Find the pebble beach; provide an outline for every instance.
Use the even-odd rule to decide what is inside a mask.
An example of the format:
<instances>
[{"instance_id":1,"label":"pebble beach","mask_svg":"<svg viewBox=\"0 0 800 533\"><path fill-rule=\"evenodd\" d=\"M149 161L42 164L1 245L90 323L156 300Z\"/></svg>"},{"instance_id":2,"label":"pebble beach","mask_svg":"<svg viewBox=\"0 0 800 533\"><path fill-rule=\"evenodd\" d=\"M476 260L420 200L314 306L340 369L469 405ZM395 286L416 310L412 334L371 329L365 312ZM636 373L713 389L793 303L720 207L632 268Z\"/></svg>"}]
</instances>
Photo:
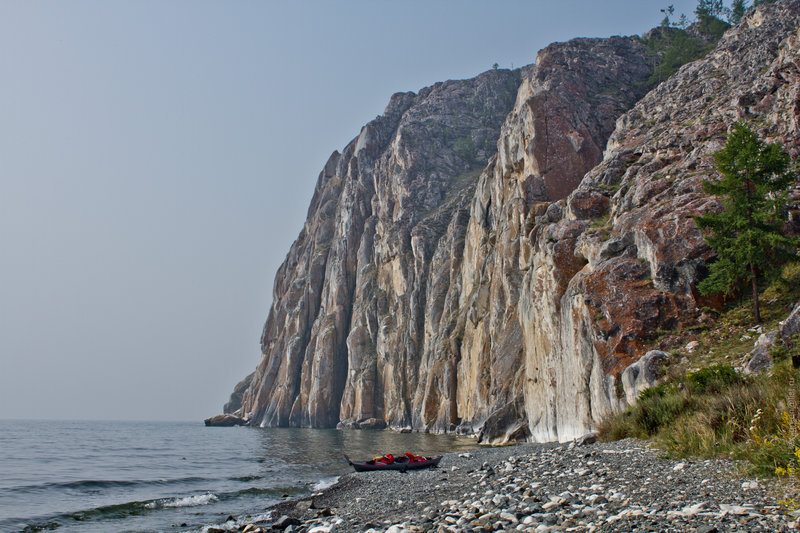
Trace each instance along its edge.
<instances>
[{"instance_id":1,"label":"pebble beach","mask_svg":"<svg viewBox=\"0 0 800 533\"><path fill-rule=\"evenodd\" d=\"M302 499L288 500L270 508L270 521L235 525L236 530L251 533L274 531L319 533L340 532L480 532L497 531L554 532L673 531L716 532L795 531L800 526L790 510L778 503L777 491L761 481L737 476L737 464L722 460L666 459L661 451L649 448L645 442L628 439L611 443L527 444L446 454L437 468L403 473L395 471L347 473L327 490Z\"/></svg>"}]
</instances>

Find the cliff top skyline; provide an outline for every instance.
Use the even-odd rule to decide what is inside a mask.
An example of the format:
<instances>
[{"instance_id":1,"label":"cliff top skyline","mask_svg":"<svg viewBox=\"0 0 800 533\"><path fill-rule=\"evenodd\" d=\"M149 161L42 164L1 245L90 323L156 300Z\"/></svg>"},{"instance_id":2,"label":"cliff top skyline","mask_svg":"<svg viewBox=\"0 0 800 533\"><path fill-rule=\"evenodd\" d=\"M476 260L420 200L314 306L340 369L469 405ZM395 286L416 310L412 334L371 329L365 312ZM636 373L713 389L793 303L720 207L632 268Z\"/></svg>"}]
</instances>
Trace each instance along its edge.
<instances>
[{"instance_id":1,"label":"cliff top skyline","mask_svg":"<svg viewBox=\"0 0 800 533\"><path fill-rule=\"evenodd\" d=\"M329 154L357 135L361 126L382 112L393 92L418 90L439 81L472 77L498 63L502 69L533 63L537 51L552 42L578 37L641 34L661 20L658 2L631 0L599 4L583 2L409 3L398 5L353 2L344 7L322 2L283 5L260 3L229 5L198 3L5 2L0 9L4 109L0 127L2 175L0 182L0 240L4 259L0 264L0 418L198 420L219 409L237 380L252 370L259 357L259 336L271 298L273 275L302 226L317 176ZM676 13L692 14L695 2L675 2Z\"/></svg>"}]
</instances>

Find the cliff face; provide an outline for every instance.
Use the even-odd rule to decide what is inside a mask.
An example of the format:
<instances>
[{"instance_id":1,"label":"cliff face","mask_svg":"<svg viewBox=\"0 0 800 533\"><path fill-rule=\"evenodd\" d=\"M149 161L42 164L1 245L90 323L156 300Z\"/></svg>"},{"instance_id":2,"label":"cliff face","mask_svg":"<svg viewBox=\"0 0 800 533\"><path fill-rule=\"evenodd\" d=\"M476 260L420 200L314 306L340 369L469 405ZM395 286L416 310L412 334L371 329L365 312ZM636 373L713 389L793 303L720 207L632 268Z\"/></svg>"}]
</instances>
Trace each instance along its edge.
<instances>
[{"instance_id":1,"label":"cliff face","mask_svg":"<svg viewBox=\"0 0 800 533\"><path fill-rule=\"evenodd\" d=\"M495 150L501 124L511 106L520 80L519 72L494 70L470 80L442 82L419 92L394 94L383 115L368 124L341 154L334 152L320 175L304 227L276 276L272 307L262 337L263 358L242 396L239 412L256 425L330 427L344 420L375 418L397 425L409 424L424 340L424 320L430 277L442 274L433 268L432 256L439 242L447 239L448 224L459 219L480 170Z\"/></svg>"},{"instance_id":2,"label":"cliff face","mask_svg":"<svg viewBox=\"0 0 800 533\"><path fill-rule=\"evenodd\" d=\"M521 291L525 276L531 267L533 256L528 235L535 216L546 208L548 201L562 198L576 187L585 172L601 161L602 151L618 117L636 102L650 73L643 46L633 39L582 39L547 47L540 54L521 87L514 107L502 129L498 153L481 177L471 206L465 246L458 316L462 317L463 337L460 342L458 372L458 414L469 430L479 431L484 421L489 420L481 435L484 440L520 439L529 436L523 403L529 387L525 371L529 349L525 339L531 319L522 315L530 305L530 295ZM559 267L563 273L575 262L569 249L566 262Z\"/></svg>"},{"instance_id":3,"label":"cliff face","mask_svg":"<svg viewBox=\"0 0 800 533\"><path fill-rule=\"evenodd\" d=\"M701 319L699 310L705 303L696 292L695 285L712 255L691 217L716 207L715 201L702 192L702 181L715 175L713 153L723 146L729 127L741 117L752 121L763 138L783 141L793 157L798 155L798 27L800 23L800 2L785 2L762 7L738 26L730 30L705 59L683 66L675 75L654 89L618 120L602 162L586 174L578 188L564 200L550 205L523 240L531 242L531 267L524 275L520 313L525 331L526 374L525 407L534 440L567 440L592 428L605 414L624 405L616 391L620 372L645 352L644 342L667 330Z\"/></svg>"},{"instance_id":4,"label":"cliff face","mask_svg":"<svg viewBox=\"0 0 800 533\"><path fill-rule=\"evenodd\" d=\"M800 2L765 5L728 33L708 57L685 67L646 96L642 87L652 71L643 46L636 38L578 39L545 47L533 65L518 72L495 70L470 80L442 82L419 92L394 95L382 116L368 124L341 154L334 153L320 175L304 227L276 276L272 307L262 337L262 359L255 372L239 385L225 409L261 426L411 427L417 430L479 432L483 441L565 440L589 430L603 415L624 405L616 390L620 372L644 353L644 343L657 332L696 319L701 303L693 288L710 254L690 217L714 206L699 185L714 169L711 154L723 144L728 126L741 117L754 119L763 136L782 139L794 157L798 155Z\"/></svg>"}]
</instances>

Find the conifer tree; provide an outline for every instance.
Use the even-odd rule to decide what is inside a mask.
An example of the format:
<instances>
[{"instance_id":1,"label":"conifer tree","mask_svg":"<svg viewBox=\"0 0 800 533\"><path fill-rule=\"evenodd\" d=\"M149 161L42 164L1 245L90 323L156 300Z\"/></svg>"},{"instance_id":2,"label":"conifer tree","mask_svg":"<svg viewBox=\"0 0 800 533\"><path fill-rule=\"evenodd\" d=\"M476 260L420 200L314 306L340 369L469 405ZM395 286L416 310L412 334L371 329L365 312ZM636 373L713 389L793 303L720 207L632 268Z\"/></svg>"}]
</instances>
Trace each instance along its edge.
<instances>
[{"instance_id":1,"label":"conifer tree","mask_svg":"<svg viewBox=\"0 0 800 533\"><path fill-rule=\"evenodd\" d=\"M731 7L729 21L732 24L736 24L740 22L746 11L746 7L745 0L733 0Z\"/></svg>"},{"instance_id":2,"label":"conifer tree","mask_svg":"<svg viewBox=\"0 0 800 533\"><path fill-rule=\"evenodd\" d=\"M738 122L734 126L723 149L715 153L716 167L722 178L716 181L704 181L703 188L707 193L721 197L723 210L694 218L700 228L709 231L704 239L717 255L716 261L709 265L710 275L697 285L702 294L721 293L731 296L742 283L751 283L755 322L761 321L758 297L758 276L789 259L797 259L796 250L799 241L781 233L786 202L786 190L795 177L788 171L790 158L779 143L764 143L745 122Z\"/></svg>"}]
</instances>

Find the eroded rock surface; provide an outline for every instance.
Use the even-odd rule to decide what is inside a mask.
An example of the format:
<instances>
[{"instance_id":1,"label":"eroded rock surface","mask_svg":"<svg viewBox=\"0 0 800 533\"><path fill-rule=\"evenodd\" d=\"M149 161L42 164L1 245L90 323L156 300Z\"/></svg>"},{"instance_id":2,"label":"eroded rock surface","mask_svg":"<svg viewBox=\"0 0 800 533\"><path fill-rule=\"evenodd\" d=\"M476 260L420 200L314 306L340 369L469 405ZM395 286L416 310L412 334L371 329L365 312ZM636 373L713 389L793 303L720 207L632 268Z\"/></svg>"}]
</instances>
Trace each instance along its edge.
<instances>
[{"instance_id":1,"label":"eroded rock surface","mask_svg":"<svg viewBox=\"0 0 800 533\"><path fill-rule=\"evenodd\" d=\"M421 379L440 379L442 394L447 394L447 357L441 357L441 346L436 346L436 369L420 372L426 343L427 314L439 317L444 311L444 290L459 265L468 203L478 175L495 150L500 127L514 101L520 79L519 71L494 70L469 80L442 82L416 93L395 94L383 114L363 128L359 136L340 153L334 153L321 173L304 227L276 276L272 308L262 336L263 358L242 398L241 412L258 425L319 427L377 425L382 421L396 427L411 426L416 390Z\"/></svg>"},{"instance_id":2,"label":"eroded rock surface","mask_svg":"<svg viewBox=\"0 0 800 533\"><path fill-rule=\"evenodd\" d=\"M621 374L621 379L626 401L629 405L633 405L637 400L641 392L656 385L663 374L663 367L668 359L668 354L662 351L656 350L651 350L634 363L627 367Z\"/></svg>"},{"instance_id":3,"label":"eroded rock surface","mask_svg":"<svg viewBox=\"0 0 800 533\"><path fill-rule=\"evenodd\" d=\"M533 65L516 72L495 70L470 80L442 82L419 92L395 94L383 115L372 122L340 153L333 154L320 175L305 226L276 276L273 305L262 338L263 357L234 412L260 426L375 427L383 422L392 428L479 433L485 442L569 440L591 431L602 417L628 404L618 393L620 373L647 351L647 344L659 331L695 321L700 306L714 304L699 297L695 287L713 256L691 218L719 205L702 192L701 182L714 175L712 154L722 146L729 127L739 118L749 119L763 138L782 141L794 158L800 155L800 1L763 5L723 37L715 50L644 95L651 65L638 38L579 39L546 47Z\"/></svg>"},{"instance_id":4,"label":"eroded rock surface","mask_svg":"<svg viewBox=\"0 0 800 533\"><path fill-rule=\"evenodd\" d=\"M800 149L798 119L800 2L784 2L760 7L736 27L729 30L708 57L682 67L676 74L649 93L618 120L601 163L588 172L573 193L534 221L521 246L532 248L532 266L524 276L519 309L525 331L526 413L534 440L569 440L590 429L607 414L625 405L616 392L620 372L647 351L646 343L663 331L696 321L701 306L713 304L697 295L696 282L706 274L706 262L714 257L691 218L719 205L702 191L702 181L715 176L713 153L723 146L729 128L738 119L748 119L765 139L782 141L794 158Z\"/></svg>"}]
</instances>

